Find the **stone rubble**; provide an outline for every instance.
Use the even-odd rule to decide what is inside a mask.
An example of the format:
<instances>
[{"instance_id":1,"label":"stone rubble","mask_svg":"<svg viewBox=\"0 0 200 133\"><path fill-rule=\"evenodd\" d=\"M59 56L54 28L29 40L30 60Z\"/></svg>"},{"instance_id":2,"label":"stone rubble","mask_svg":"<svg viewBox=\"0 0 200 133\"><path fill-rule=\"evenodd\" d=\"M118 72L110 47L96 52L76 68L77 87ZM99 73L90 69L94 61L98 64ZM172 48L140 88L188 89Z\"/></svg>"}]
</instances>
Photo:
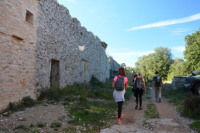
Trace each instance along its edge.
<instances>
[{"instance_id":1,"label":"stone rubble","mask_svg":"<svg viewBox=\"0 0 200 133\"><path fill-rule=\"evenodd\" d=\"M186 79L186 77L182 76L174 76L174 78L172 82L172 86L171 86L173 90L178 90L176 89L181 88L186 85L183 84L187 84Z\"/></svg>"}]
</instances>

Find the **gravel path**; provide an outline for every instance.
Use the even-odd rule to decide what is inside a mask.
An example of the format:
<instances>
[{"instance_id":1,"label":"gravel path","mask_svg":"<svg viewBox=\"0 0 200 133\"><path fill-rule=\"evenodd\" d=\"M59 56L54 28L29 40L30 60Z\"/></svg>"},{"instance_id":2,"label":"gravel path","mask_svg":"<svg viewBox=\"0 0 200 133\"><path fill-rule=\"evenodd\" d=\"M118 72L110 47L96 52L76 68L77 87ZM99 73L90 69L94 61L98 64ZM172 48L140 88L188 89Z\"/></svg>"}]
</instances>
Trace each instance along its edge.
<instances>
[{"instance_id":1,"label":"gravel path","mask_svg":"<svg viewBox=\"0 0 200 133\"><path fill-rule=\"evenodd\" d=\"M137 133L195 133L189 128L188 124L192 123L194 121L179 116L179 115L176 111L175 107L173 107L168 104L166 99L162 98L162 102L161 103L155 102L154 93L154 89L153 91L152 89L150 94L145 94L145 96L143 96L143 105L143 109L141 110L135 110L134 108L136 104L133 97L126 105L125 105L123 110L124 114L124 118L122 119L122 123L121 125L117 125L117 118L115 122L115 123L112 127L104 129L101 130L100 133L130 133L128 132ZM159 111L160 118L147 120L144 116L144 112L147 110L145 106L149 103L154 103L157 108L158 113ZM151 97L148 99L144 98L145 97ZM144 122L146 123L144 126Z\"/></svg>"}]
</instances>

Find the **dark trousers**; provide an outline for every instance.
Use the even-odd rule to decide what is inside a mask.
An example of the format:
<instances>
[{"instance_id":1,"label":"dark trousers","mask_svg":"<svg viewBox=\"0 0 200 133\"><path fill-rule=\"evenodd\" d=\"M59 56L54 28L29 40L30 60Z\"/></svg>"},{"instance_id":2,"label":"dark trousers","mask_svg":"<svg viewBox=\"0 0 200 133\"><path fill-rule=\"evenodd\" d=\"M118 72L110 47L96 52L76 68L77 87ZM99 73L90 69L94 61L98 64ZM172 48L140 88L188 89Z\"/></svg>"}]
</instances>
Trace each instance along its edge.
<instances>
[{"instance_id":1,"label":"dark trousers","mask_svg":"<svg viewBox=\"0 0 200 133\"><path fill-rule=\"evenodd\" d=\"M136 91L135 95L136 99L137 106L138 105L138 101L139 99L140 108L142 105L142 101L143 89L136 89L135 93Z\"/></svg>"},{"instance_id":2,"label":"dark trousers","mask_svg":"<svg viewBox=\"0 0 200 133\"><path fill-rule=\"evenodd\" d=\"M121 118L122 109L123 101L119 101L118 104L118 118Z\"/></svg>"}]
</instances>

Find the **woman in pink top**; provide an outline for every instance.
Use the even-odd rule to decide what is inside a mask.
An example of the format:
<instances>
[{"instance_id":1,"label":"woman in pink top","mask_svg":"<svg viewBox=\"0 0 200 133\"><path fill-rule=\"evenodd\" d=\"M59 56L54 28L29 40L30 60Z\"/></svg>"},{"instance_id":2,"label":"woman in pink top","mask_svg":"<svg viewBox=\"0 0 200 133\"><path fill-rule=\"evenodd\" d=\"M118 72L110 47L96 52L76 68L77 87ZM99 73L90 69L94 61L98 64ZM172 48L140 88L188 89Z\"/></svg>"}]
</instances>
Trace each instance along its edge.
<instances>
[{"instance_id":1,"label":"woman in pink top","mask_svg":"<svg viewBox=\"0 0 200 133\"><path fill-rule=\"evenodd\" d=\"M121 119L123 114L122 111L122 107L124 100L125 102L124 95L126 91L125 90L127 87L128 78L124 76L126 75L126 73L124 68L119 68L118 74L120 75L114 77L112 87L115 88L116 80L117 82L118 77L124 77L124 89L122 91L118 91L115 89L113 93L113 96L115 100L118 104L118 124L121 124Z\"/></svg>"}]
</instances>

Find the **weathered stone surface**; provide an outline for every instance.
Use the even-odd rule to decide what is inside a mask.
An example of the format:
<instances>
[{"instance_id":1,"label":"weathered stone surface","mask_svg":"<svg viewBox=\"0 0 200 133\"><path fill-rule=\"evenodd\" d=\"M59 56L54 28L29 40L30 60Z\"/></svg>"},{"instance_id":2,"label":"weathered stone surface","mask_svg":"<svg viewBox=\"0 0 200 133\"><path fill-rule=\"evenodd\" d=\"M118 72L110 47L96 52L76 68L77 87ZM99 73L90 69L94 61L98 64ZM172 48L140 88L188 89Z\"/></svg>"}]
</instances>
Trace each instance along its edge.
<instances>
[{"instance_id":1,"label":"weathered stone surface","mask_svg":"<svg viewBox=\"0 0 200 133\"><path fill-rule=\"evenodd\" d=\"M42 87L49 87L50 83L50 79L51 65L52 65L51 61L52 59L60 61L59 62L60 86L61 88L66 86L68 84L73 84L74 82L81 83L85 82L89 82L92 75L96 76L100 81L106 81L110 76L110 66L105 51L107 44L103 42L96 36L91 32L87 31L86 28L82 27L79 21L75 18L71 18L71 17L67 8L58 4L55 8L55 2L51 1L47 2L46 0L40 0L38 10L39 8L38 21L37 37L36 60L35 66L36 70L36 78L40 81L44 81L48 83L44 84L43 82L38 82L38 86ZM51 11L53 11L56 10L56 14L52 14Z\"/></svg>"},{"instance_id":2,"label":"weathered stone surface","mask_svg":"<svg viewBox=\"0 0 200 133\"><path fill-rule=\"evenodd\" d=\"M179 88L185 87L184 86L184 84L187 84L186 79L186 77L184 76L174 76L174 78L172 82L172 87L171 85L172 89L177 90Z\"/></svg>"},{"instance_id":3,"label":"weathered stone surface","mask_svg":"<svg viewBox=\"0 0 200 133\"><path fill-rule=\"evenodd\" d=\"M1 84L5 81L3 79L0 79L0 84Z\"/></svg>"},{"instance_id":4,"label":"weathered stone surface","mask_svg":"<svg viewBox=\"0 0 200 133\"><path fill-rule=\"evenodd\" d=\"M59 74L59 87L62 88L75 82L79 83L88 82L93 75L103 82L107 80L110 76L111 72L117 71L120 66L115 60L111 59L109 61L105 51L107 44L101 40L91 32L81 25L80 21L75 18L72 18L67 8L57 3L57 0L18 0L16 1L12 0L4 1L0 1L1 9L3 11L11 10L8 12L3 12L4 16L10 16L5 18L0 25L0 44L1 48L0 53L0 84L2 88L8 88L8 92L4 92L5 97L1 100L5 100L0 103L0 109L6 107L10 100L17 101L30 94L32 98L36 98L41 89L48 88L50 87L50 76L52 68L52 60L56 60L59 61L59 67L56 71L56 74ZM27 20L27 9L33 17L30 20Z\"/></svg>"},{"instance_id":5,"label":"weathered stone surface","mask_svg":"<svg viewBox=\"0 0 200 133\"><path fill-rule=\"evenodd\" d=\"M31 75L30 67L34 68L34 64L35 60L34 58L36 46L35 41L36 43L37 18L38 8L38 4L37 0L0 0L1 9L1 13L6 16L4 19L1 19L0 28L0 47L1 45L0 52L0 88L4 89L0 91L3 95L0 96L1 101L0 104L0 110L6 107L11 100L13 102L21 99L25 96L29 95L34 99L34 94L33 90L28 89L34 87L34 83L28 82L34 78L34 71ZM34 14L34 27L28 24L24 20L26 17L26 11L28 10ZM31 45L30 42L34 42ZM24 90L27 93L23 93Z\"/></svg>"}]
</instances>

